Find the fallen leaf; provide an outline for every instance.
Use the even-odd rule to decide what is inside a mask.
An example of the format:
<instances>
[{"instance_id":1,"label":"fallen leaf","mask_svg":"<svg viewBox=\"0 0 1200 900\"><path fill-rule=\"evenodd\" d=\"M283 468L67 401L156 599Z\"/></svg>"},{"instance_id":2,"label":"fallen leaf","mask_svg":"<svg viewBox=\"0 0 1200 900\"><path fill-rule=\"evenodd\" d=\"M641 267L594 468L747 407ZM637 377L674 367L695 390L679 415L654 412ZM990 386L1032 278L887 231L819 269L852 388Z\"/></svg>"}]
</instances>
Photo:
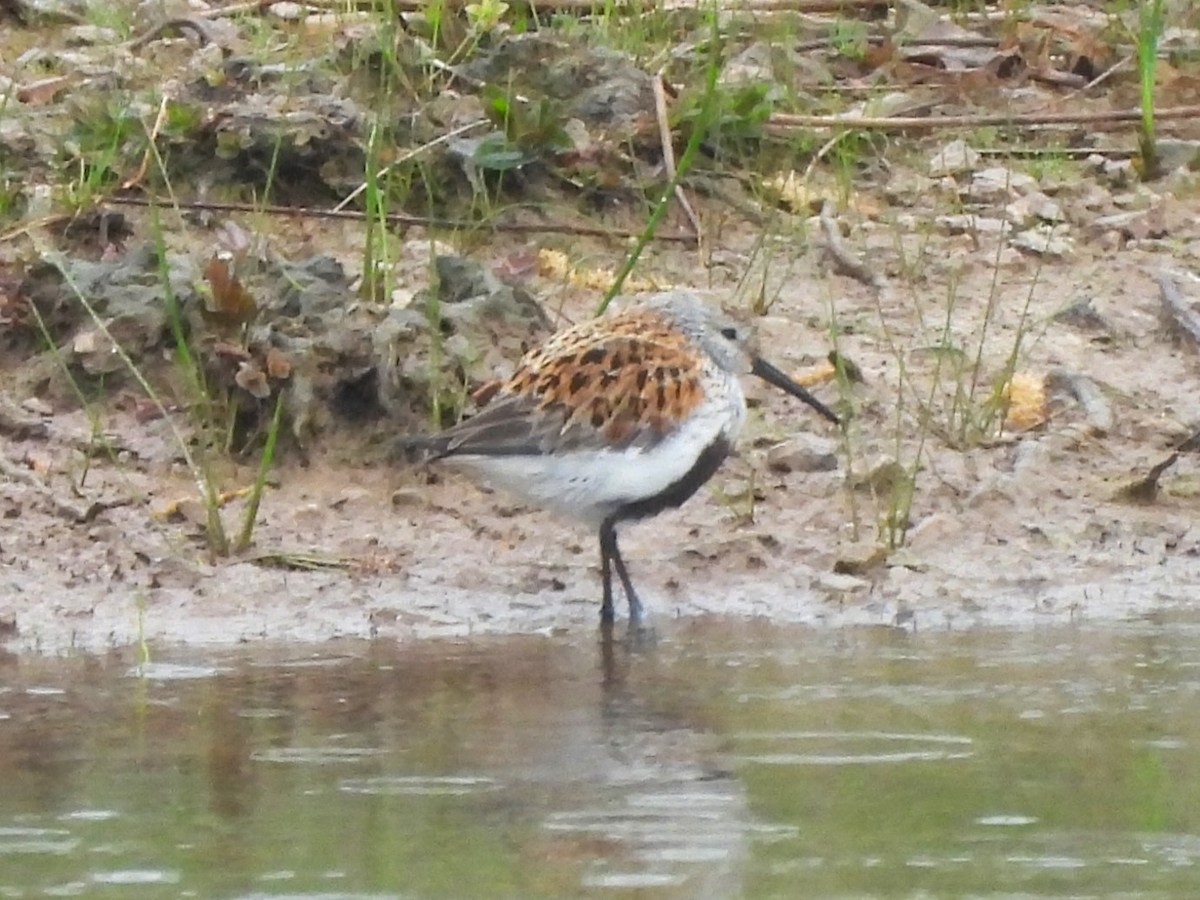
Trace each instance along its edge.
<instances>
[{"instance_id":1,"label":"fallen leaf","mask_svg":"<svg viewBox=\"0 0 1200 900\"><path fill-rule=\"evenodd\" d=\"M258 312L258 306L254 298L231 271L232 254L221 252L211 258L204 269L204 276L210 287L210 295L201 311L204 318L216 327L235 328L251 322Z\"/></svg>"},{"instance_id":2,"label":"fallen leaf","mask_svg":"<svg viewBox=\"0 0 1200 900\"><path fill-rule=\"evenodd\" d=\"M279 380L285 380L290 377L292 366L291 361L285 353L277 348L272 347L267 350L265 363L267 375L271 378Z\"/></svg>"},{"instance_id":3,"label":"fallen leaf","mask_svg":"<svg viewBox=\"0 0 1200 900\"><path fill-rule=\"evenodd\" d=\"M564 280L576 286L594 290L606 290L615 281L615 273L610 269L583 269L571 266L566 254L556 250L543 249L538 252L538 273L545 277ZM653 279L629 277L623 284L624 290L631 293L639 293L666 289L670 287Z\"/></svg>"},{"instance_id":4,"label":"fallen leaf","mask_svg":"<svg viewBox=\"0 0 1200 900\"><path fill-rule=\"evenodd\" d=\"M1019 431L1026 431L1041 425L1046 421L1046 393L1044 376L1027 373L1015 373L1004 387L1003 396L1007 404L1005 427L1010 430Z\"/></svg>"},{"instance_id":5,"label":"fallen leaf","mask_svg":"<svg viewBox=\"0 0 1200 900\"><path fill-rule=\"evenodd\" d=\"M230 358L240 360L249 360L252 358L248 349L241 345L223 341L215 341L212 347L213 354L219 357Z\"/></svg>"},{"instance_id":6,"label":"fallen leaf","mask_svg":"<svg viewBox=\"0 0 1200 900\"><path fill-rule=\"evenodd\" d=\"M824 361L815 365L793 371L790 375L793 381L802 386L807 387L833 380L837 374L836 366L832 362Z\"/></svg>"},{"instance_id":7,"label":"fallen leaf","mask_svg":"<svg viewBox=\"0 0 1200 900\"><path fill-rule=\"evenodd\" d=\"M500 390L503 386L504 382L500 379L493 379L486 382L472 392L471 399L475 405L479 408L486 406L490 401Z\"/></svg>"},{"instance_id":8,"label":"fallen leaf","mask_svg":"<svg viewBox=\"0 0 1200 900\"><path fill-rule=\"evenodd\" d=\"M62 75L48 77L21 85L17 90L17 102L28 105L41 105L53 101L57 95L71 85L71 77Z\"/></svg>"},{"instance_id":9,"label":"fallen leaf","mask_svg":"<svg viewBox=\"0 0 1200 900\"><path fill-rule=\"evenodd\" d=\"M266 375L253 360L240 362L235 378L236 384L258 399L265 399L269 397L271 392Z\"/></svg>"}]
</instances>

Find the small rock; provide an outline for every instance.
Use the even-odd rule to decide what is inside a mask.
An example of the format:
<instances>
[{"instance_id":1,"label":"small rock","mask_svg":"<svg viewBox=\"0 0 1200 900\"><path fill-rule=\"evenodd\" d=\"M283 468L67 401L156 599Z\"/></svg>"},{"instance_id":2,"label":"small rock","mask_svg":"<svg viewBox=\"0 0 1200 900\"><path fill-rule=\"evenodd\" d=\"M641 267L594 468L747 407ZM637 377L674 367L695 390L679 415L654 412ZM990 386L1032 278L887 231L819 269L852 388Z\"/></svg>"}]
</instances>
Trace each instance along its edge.
<instances>
[{"instance_id":1,"label":"small rock","mask_svg":"<svg viewBox=\"0 0 1200 900\"><path fill-rule=\"evenodd\" d=\"M67 31L66 40L67 46L102 45L110 46L119 43L120 37L114 29L103 26L84 24L71 27Z\"/></svg>"},{"instance_id":2,"label":"small rock","mask_svg":"<svg viewBox=\"0 0 1200 900\"><path fill-rule=\"evenodd\" d=\"M1139 185L1136 189L1116 193L1111 196L1112 203L1119 208L1140 211L1145 210L1160 200L1159 195Z\"/></svg>"},{"instance_id":3,"label":"small rock","mask_svg":"<svg viewBox=\"0 0 1200 900\"><path fill-rule=\"evenodd\" d=\"M992 234L999 235L1011 231L1011 226L1006 222L1000 219L983 217L970 214L953 214L935 217L935 223L949 234Z\"/></svg>"},{"instance_id":4,"label":"small rock","mask_svg":"<svg viewBox=\"0 0 1200 900\"><path fill-rule=\"evenodd\" d=\"M86 372L91 375L102 375L119 371L124 365L113 344L100 329L91 329L76 333L71 344L71 353L81 364Z\"/></svg>"},{"instance_id":5,"label":"small rock","mask_svg":"<svg viewBox=\"0 0 1200 900\"><path fill-rule=\"evenodd\" d=\"M1037 181L1030 176L1004 167L994 167L974 172L966 189L966 196L977 202L991 202L1028 193L1037 189Z\"/></svg>"},{"instance_id":6,"label":"small rock","mask_svg":"<svg viewBox=\"0 0 1200 900\"><path fill-rule=\"evenodd\" d=\"M816 583L816 587L829 593L844 594L863 592L870 589L871 583L867 580L850 574L832 573L821 574Z\"/></svg>"},{"instance_id":7,"label":"small rock","mask_svg":"<svg viewBox=\"0 0 1200 900\"><path fill-rule=\"evenodd\" d=\"M1072 207L1076 210L1073 216L1076 220L1085 218L1084 212L1099 212L1108 210L1112 208L1112 193L1094 181L1089 181L1073 190L1075 198Z\"/></svg>"},{"instance_id":8,"label":"small rock","mask_svg":"<svg viewBox=\"0 0 1200 900\"><path fill-rule=\"evenodd\" d=\"M938 177L957 174L972 170L977 164L979 160L978 152L969 147L964 140L956 140L944 146L935 153L929 161L928 174L932 177Z\"/></svg>"},{"instance_id":9,"label":"small rock","mask_svg":"<svg viewBox=\"0 0 1200 900\"><path fill-rule=\"evenodd\" d=\"M836 442L828 438L817 435L800 434L770 448L767 453L767 465L773 471L782 473L835 471L838 464L837 451L838 447Z\"/></svg>"},{"instance_id":10,"label":"small rock","mask_svg":"<svg viewBox=\"0 0 1200 900\"><path fill-rule=\"evenodd\" d=\"M1100 331L1112 331L1111 327L1105 318L1093 308L1093 297L1085 296L1076 300L1068 306L1050 316L1053 320L1064 323L1083 330Z\"/></svg>"},{"instance_id":11,"label":"small rock","mask_svg":"<svg viewBox=\"0 0 1200 900\"><path fill-rule=\"evenodd\" d=\"M721 73L719 84L736 86L759 83L772 84L776 82L772 65L773 45L763 42L755 42L728 60Z\"/></svg>"},{"instance_id":12,"label":"small rock","mask_svg":"<svg viewBox=\"0 0 1200 900\"><path fill-rule=\"evenodd\" d=\"M1171 138L1159 138L1156 142L1156 147L1162 171L1173 171L1181 169L1190 170L1196 168L1200 160L1200 141Z\"/></svg>"},{"instance_id":13,"label":"small rock","mask_svg":"<svg viewBox=\"0 0 1200 900\"><path fill-rule=\"evenodd\" d=\"M1035 191L1014 200L1005 207L1006 218L1016 226L1027 227L1039 222L1060 222L1065 220L1064 212L1058 203L1039 191Z\"/></svg>"},{"instance_id":14,"label":"small rock","mask_svg":"<svg viewBox=\"0 0 1200 900\"><path fill-rule=\"evenodd\" d=\"M330 509L339 510L348 505L360 503L371 498L373 492L365 488L357 487L349 487L340 491L338 496L329 503Z\"/></svg>"},{"instance_id":15,"label":"small rock","mask_svg":"<svg viewBox=\"0 0 1200 900\"><path fill-rule=\"evenodd\" d=\"M1074 252L1073 240L1065 233L1065 229L1048 225L1043 225L1021 232L1012 238L1013 246L1036 254L1057 257L1064 257Z\"/></svg>"},{"instance_id":16,"label":"small rock","mask_svg":"<svg viewBox=\"0 0 1200 900\"><path fill-rule=\"evenodd\" d=\"M889 554L887 548L877 545L864 547L855 545L849 552L841 553L834 564L833 570L835 574L862 577L868 577L871 572L881 569L888 560Z\"/></svg>"},{"instance_id":17,"label":"small rock","mask_svg":"<svg viewBox=\"0 0 1200 900\"><path fill-rule=\"evenodd\" d=\"M21 402L20 407L25 410L40 416L51 416L53 413L53 408L40 398L30 397Z\"/></svg>"},{"instance_id":18,"label":"small rock","mask_svg":"<svg viewBox=\"0 0 1200 900\"><path fill-rule=\"evenodd\" d=\"M290 2L278 2L270 5L268 11L271 17L286 21L301 21L306 17L307 13L306 7L300 3Z\"/></svg>"},{"instance_id":19,"label":"small rock","mask_svg":"<svg viewBox=\"0 0 1200 900\"><path fill-rule=\"evenodd\" d=\"M1132 224L1145 215L1145 210L1130 211L1096 217L1091 223L1091 227L1099 231L1107 231L1114 230L1130 235Z\"/></svg>"},{"instance_id":20,"label":"small rock","mask_svg":"<svg viewBox=\"0 0 1200 900\"><path fill-rule=\"evenodd\" d=\"M889 181L884 190L885 198L892 204L911 206L929 198L938 188L943 186L940 180L926 177L910 172L897 172Z\"/></svg>"},{"instance_id":21,"label":"small rock","mask_svg":"<svg viewBox=\"0 0 1200 900\"><path fill-rule=\"evenodd\" d=\"M1105 158L1101 166L1101 173L1112 187L1123 187L1137 181L1137 173L1131 159L1109 159Z\"/></svg>"},{"instance_id":22,"label":"small rock","mask_svg":"<svg viewBox=\"0 0 1200 900\"><path fill-rule=\"evenodd\" d=\"M877 496L889 496L899 485L904 485L910 482L911 477L906 469L898 461L888 458L883 458L871 467L869 471L857 475L852 483L852 487L857 490L869 490Z\"/></svg>"}]
</instances>

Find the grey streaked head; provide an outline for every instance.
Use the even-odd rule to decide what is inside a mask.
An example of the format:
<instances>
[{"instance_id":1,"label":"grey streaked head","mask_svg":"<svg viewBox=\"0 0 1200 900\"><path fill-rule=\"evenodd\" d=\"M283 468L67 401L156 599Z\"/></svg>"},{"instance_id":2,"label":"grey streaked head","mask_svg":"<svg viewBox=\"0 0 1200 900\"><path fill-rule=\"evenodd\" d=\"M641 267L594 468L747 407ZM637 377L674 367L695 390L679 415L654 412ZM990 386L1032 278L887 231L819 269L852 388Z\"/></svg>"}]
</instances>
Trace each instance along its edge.
<instances>
[{"instance_id":1,"label":"grey streaked head","mask_svg":"<svg viewBox=\"0 0 1200 900\"><path fill-rule=\"evenodd\" d=\"M716 306L705 302L695 293L684 290L673 290L652 295L644 304L665 314L670 321L700 347L720 369L735 375L750 374L757 354L754 329L744 322L739 321Z\"/></svg>"},{"instance_id":2,"label":"grey streaked head","mask_svg":"<svg viewBox=\"0 0 1200 900\"><path fill-rule=\"evenodd\" d=\"M803 401L832 423L840 424L839 417L804 388L783 372L760 357L758 353L756 334L752 327L712 305L705 303L697 294L684 290L672 290L656 294L644 302L646 306L659 310L681 331L697 344L720 369L734 375L753 374Z\"/></svg>"}]
</instances>

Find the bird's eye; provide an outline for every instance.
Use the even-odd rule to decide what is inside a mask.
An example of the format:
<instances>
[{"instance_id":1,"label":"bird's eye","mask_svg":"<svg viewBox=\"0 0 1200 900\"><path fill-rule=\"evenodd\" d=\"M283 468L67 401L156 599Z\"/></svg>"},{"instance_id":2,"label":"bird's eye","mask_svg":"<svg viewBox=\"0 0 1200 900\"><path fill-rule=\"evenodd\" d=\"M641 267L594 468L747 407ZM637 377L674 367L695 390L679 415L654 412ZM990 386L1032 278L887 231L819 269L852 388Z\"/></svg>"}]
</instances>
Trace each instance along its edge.
<instances>
[{"instance_id":1,"label":"bird's eye","mask_svg":"<svg viewBox=\"0 0 1200 900\"><path fill-rule=\"evenodd\" d=\"M738 336L737 328L727 327L720 330L720 334L725 338L732 341L737 340Z\"/></svg>"}]
</instances>

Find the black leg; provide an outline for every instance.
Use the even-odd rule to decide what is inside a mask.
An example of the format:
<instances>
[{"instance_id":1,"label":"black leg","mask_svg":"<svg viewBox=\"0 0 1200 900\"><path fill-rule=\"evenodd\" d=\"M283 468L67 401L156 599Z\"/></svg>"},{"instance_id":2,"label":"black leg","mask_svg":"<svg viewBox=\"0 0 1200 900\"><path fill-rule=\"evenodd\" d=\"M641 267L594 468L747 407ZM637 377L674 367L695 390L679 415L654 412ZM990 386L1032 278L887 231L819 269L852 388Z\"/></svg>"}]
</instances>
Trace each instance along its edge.
<instances>
[{"instance_id":1,"label":"black leg","mask_svg":"<svg viewBox=\"0 0 1200 900\"><path fill-rule=\"evenodd\" d=\"M615 532L611 523L605 523L600 527L599 538L601 557L601 566L603 598L600 616L602 623L611 625L614 617L611 564L610 560L615 550Z\"/></svg>"},{"instance_id":2,"label":"black leg","mask_svg":"<svg viewBox=\"0 0 1200 900\"><path fill-rule=\"evenodd\" d=\"M601 614L602 619L611 621L613 614L610 564L615 570L627 597L629 608L629 618L631 623L639 622L642 617L642 607L618 547L614 521L609 520L603 523L600 530L600 539L602 558L602 573L605 590Z\"/></svg>"}]
</instances>

